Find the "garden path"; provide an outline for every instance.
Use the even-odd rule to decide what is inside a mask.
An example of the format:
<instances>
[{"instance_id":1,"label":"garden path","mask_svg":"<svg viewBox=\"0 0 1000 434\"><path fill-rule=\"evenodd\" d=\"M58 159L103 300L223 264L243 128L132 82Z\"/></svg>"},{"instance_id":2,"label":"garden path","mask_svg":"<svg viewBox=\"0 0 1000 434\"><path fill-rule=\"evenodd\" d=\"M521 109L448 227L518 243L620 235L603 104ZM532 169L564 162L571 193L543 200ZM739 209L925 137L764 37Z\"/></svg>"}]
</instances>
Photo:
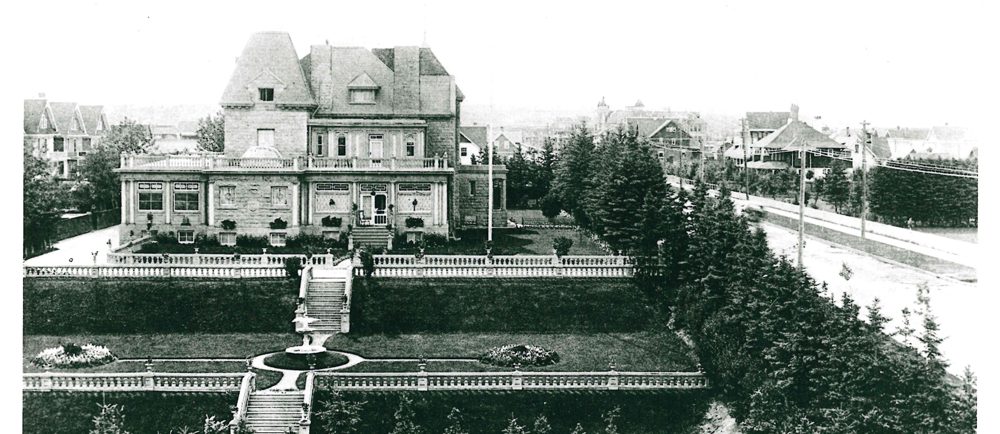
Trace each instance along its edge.
<instances>
[{"instance_id":1,"label":"garden path","mask_svg":"<svg viewBox=\"0 0 1000 434\"><path fill-rule=\"evenodd\" d=\"M119 224L106 228L62 240L54 244L55 250L51 252L26 260L23 265L34 266L54 266L107 264L107 254L113 249L119 247ZM93 254L96 250L96 263ZM107 244L110 239L111 245Z\"/></svg>"},{"instance_id":2,"label":"garden path","mask_svg":"<svg viewBox=\"0 0 1000 434\"><path fill-rule=\"evenodd\" d=\"M260 370L279 372L282 374L282 378L274 385L266 390L298 390L296 383L298 376L305 370L290 370L271 367L264 364L264 358L277 353L269 353L256 356L252 359L251 366ZM326 371L334 371L349 368L367 360L358 355L344 352L333 351L348 358L348 362L342 365L328 368L312 370L315 372Z\"/></svg>"}]
</instances>

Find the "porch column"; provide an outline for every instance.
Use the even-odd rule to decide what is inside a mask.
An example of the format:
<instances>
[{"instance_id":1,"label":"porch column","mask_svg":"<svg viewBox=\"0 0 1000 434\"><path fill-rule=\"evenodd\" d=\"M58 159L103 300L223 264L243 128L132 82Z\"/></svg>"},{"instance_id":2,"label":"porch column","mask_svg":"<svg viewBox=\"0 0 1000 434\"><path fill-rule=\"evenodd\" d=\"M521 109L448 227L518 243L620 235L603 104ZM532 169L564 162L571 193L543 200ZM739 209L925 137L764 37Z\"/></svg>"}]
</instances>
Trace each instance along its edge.
<instances>
[{"instance_id":1,"label":"porch column","mask_svg":"<svg viewBox=\"0 0 1000 434\"><path fill-rule=\"evenodd\" d=\"M136 181L133 180L129 182L129 192L128 196L129 208L129 223L134 224L135 222L135 211L136 207L135 203L136 195Z\"/></svg>"},{"instance_id":2,"label":"porch column","mask_svg":"<svg viewBox=\"0 0 1000 434\"><path fill-rule=\"evenodd\" d=\"M438 206L439 196L440 182L434 182L432 188L432 224L436 226L440 225L439 204Z\"/></svg>"},{"instance_id":3,"label":"porch column","mask_svg":"<svg viewBox=\"0 0 1000 434\"><path fill-rule=\"evenodd\" d=\"M292 200L291 206L292 210L291 223L292 226L299 226L300 209L299 208L299 184L296 180L292 184L291 198Z\"/></svg>"},{"instance_id":4,"label":"porch column","mask_svg":"<svg viewBox=\"0 0 1000 434\"><path fill-rule=\"evenodd\" d=\"M121 182L121 194L120 198L121 216L120 222L123 224L127 224L127 208L129 204L127 200L128 199L127 188L127 181L123 179Z\"/></svg>"},{"instance_id":5,"label":"porch column","mask_svg":"<svg viewBox=\"0 0 1000 434\"><path fill-rule=\"evenodd\" d=\"M395 209L395 203L396 185L395 181L390 181L388 187L387 202L386 206L387 214L387 218L391 217L394 221L387 221L387 223L395 225L395 213L399 211ZM392 205L392 210L390 213L389 208Z\"/></svg>"},{"instance_id":6,"label":"porch column","mask_svg":"<svg viewBox=\"0 0 1000 434\"><path fill-rule=\"evenodd\" d=\"M214 219L215 215L214 210L215 183L216 182L210 180L207 184L207 201L206 199L207 207L207 222L208 226L214 226Z\"/></svg>"},{"instance_id":7,"label":"porch column","mask_svg":"<svg viewBox=\"0 0 1000 434\"><path fill-rule=\"evenodd\" d=\"M306 210L307 214L306 219L306 224L313 225L314 205L315 200L314 195L312 183L308 182L305 182L304 185L305 194L304 199L306 202Z\"/></svg>"},{"instance_id":8,"label":"porch column","mask_svg":"<svg viewBox=\"0 0 1000 434\"><path fill-rule=\"evenodd\" d=\"M164 211L165 223L170 225L171 221L172 201L172 182L166 181L164 188L164 199L163 197Z\"/></svg>"}]
</instances>

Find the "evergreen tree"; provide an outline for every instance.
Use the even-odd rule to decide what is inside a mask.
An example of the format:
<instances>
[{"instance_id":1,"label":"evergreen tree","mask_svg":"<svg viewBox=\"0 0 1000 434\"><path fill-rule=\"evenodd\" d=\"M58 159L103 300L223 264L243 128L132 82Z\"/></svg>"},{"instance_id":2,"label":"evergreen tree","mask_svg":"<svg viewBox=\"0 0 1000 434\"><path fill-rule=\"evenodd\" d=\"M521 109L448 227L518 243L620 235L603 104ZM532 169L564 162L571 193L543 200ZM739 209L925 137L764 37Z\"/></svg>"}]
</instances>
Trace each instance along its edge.
<instances>
[{"instance_id":1,"label":"evergreen tree","mask_svg":"<svg viewBox=\"0 0 1000 434\"><path fill-rule=\"evenodd\" d=\"M507 426L501 433L504 434L528 434L527 428L523 426L518 423L516 418L512 415Z\"/></svg>"},{"instance_id":2,"label":"evergreen tree","mask_svg":"<svg viewBox=\"0 0 1000 434\"><path fill-rule=\"evenodd\" d=\"M621 408L617 406L602 415L602 419L606 425L604 430L605 434L620 434L617 426L617 422L620 417L621 413Z\"/></svg>"},{"instance_id":3,"label":"evergreen tree","mask_svg":"<svg viewBox=\"0 0 1000 434\"><path fill-rule=\"evenodd\" d=\"M875 297L867 309L867 319L870 326L874 329L883 333L885 324L890 320L882 314L879 297Z\"/></svg>"},{"instance_id":4,"label":"evergreen tree","mask_svg":"<svg viewBox=\"0 0 1000 434\"><path fill-rule=\"evenodd\" d=\"M851 185L845 174L848 167L842 160L835 159L831 165L830 170L827 176L823 178L823 190L822 195L825 200L835 207L836 212L841 212L842 207L847 203L850 197L851 189Z\"/></svg>"},{"instance_id":5,"label":"evergreen tree","mask_svg":"<svg viewBox=\"0 0 1000 434\"><path fill-rule=\"evenodd\" d=\"M329 399L321 400L318 406L313 411L316 420L320 421L319 425L323 431L332 433L345 434L358 433L362 421L361 416L363 408L367 401L347 400L341 391L334 390L331 394Z\"/></svg>"},{"instance_id":6,"label":"evergreen tree","mask_svg":"<svg viewBox=\"0 0 1000 434\"><path fill-rule=\"evenodd\" d=\"M552 430L551 426L547 418L542 413L535 419L532 430L532 434L551 434Z\"/></svg>"},{"instance_id":7,"label":"evergreen tree","mask_svg":"<svg viewBox=\"0 0 1000 434\"><path fill-rule=\"evenodd\" d=\"M399 395L399 405L397 409L394 413L394 426L390 434L422 434L426 431L421 426L416 423L415 414L413 407L413 400L406 394Z\"/></svg>"},{"instance_id":8,"label":"evergreen tree","mask_svg":"<svg viewBox=\"0 0 1000 434\"><path fill-rule=\"evenodd\" d=\"M570 434L586 434L586 431L585 431L580 423L577 423L573 430Z\"/></svg>"},{"instance_id":9,"label":"evergreen tree","mask_svg":"<svg viewBox=\"0 0 1000 434\"><path fill-rule=\"evenodd\" d=\"M224 127L225 123L223 111L219 111L214 117L210 115L198 120L197 137L197 143L199 148L204 151L213 152L223 152L224 148Z\"/></svg>"},{"instance_id":10,"label":"evergreen tree","mask_svg":"<svg viewBox=\"0 0 1000 434\"><path fill-rule=\"evenodd\" d=\"M447 417L449 425L444 430L443 434L469 434L467 430L463 427L462 423L463 419L462 415L459 409L453 407L449 413Z\"/></svg>"},{"instance_id":11,"label":"evergreen tree","mask_svg":"<svg viewBox=\"0 0 1000 434\"><path fill-rule=\"evenodd\" d=\"M98 404L100 409L100 413L92 419L93 427L88 434L130 434L124 427L124 416L123 412L124 408L120 405L116 404Z\"/></svg>"},{"instance_id":12,"label":"evergreen tree","mask_svg":"<svg viewBox=\"0 0 1000 434\"><path fill-rule=\"evenodd\" d=\"M555 168L552 190L556 195L565 210L572 215L581 226L588 227L589 219L584 208L584 200L586 191L587 181L591 176L591 159L594 148L594 138L585 124L574 126L569 142L563 151L558 164Z\"/></svg>"},{"instance_id":13,"label":"evergreen tree","mask_svg":"<svg viewBox=\"0 0 1000 434\"><path fill-rule=\"evenodd\" d=\"M118 125L113 125L105 133L99 146L111 148L119 153L123 152L133 154L145 153L148 149L152 142L151 132L148 127L139 124L135 121L125 117Z\"/></svg>"}]
</instances>

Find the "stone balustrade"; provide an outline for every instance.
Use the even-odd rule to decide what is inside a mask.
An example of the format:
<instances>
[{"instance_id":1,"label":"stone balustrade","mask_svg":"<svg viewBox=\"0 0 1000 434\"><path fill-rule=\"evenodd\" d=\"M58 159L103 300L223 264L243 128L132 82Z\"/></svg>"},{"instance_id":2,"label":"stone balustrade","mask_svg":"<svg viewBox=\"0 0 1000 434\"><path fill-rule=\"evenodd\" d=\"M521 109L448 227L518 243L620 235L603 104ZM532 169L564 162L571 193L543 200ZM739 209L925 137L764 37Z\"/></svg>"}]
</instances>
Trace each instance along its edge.
<instances>
[{"instance_id":1,"label":"stone balustrade","mask_svg":"<svg viewBox=\"0 0 1000 434\"><path fill-rule=\"evenodd\" d=\"M230 432L234 432L240 424L246 417L250 397L256 388L255 373L251 371L244 374L243 375L240 386L240 392L232 420L229 425L230 427Z\"/></svg>"},{"instance_id":2,"label":"stone balustrade","mask_svg":"<svg viewBox=\"0 0 1000 434\"><path fill-rule=\"evenodd\" d=\"M24 266L24 277L53 278L78 277L83 278L180 278L187 277L228 279L241 278L277 278L286 277L287 273L283 267L243 266L195 266L181 265L177 266L165 265L124 265L120 266Z\"/></svg>"},{"instance_id":3,"label":"stone balustrade","mask_svg":"<svg viewBox=\"0 0 1000 434\"><path fill-rule=\"evenodd\" d=\"M418 258L412 255L375 255L375 277L399 277L403 278L430 277L592 277L604 278L625 277L632 277L634 260L624 256L569 256L523 255L501 256L443 255L426 255ZM362 275L363 271L360 267L355 269L356 275Z\"/></svg>"},{"instance_id":4,"label":"stone balustrade","mask_svg":"<svg viewBox=\"0 0 1000 434\"><path fill-rule=\"evenodd\" d=\"M378 158L321 158L311 157L277 158L251 158L227 157L221 154L207 153L186 155L121 155L121 168L127 170L160 171L267 171L296 172L306 170L315 171L432 171L453 170L448 161L447 155L422 158L398 158L394 157Z\"/></svg>"},{"instance_id":5,"label":"stone balustrade","mask_svg":"<svg viewBox=\"0 0 1000 434\"><path fill-rule=\"evenodd\" d=\"M109 265L161 265L184 266L235 266L258 267L283 267L290 258L299 258L301 265L311 265L317 267L333 267L347 256L337 256L330 254L309 256L304 254L243 254L239 255L229 254L167 254L117 253L109 253L107 256Z\"/></svg>"},{"instance_id":6,"label":"stone balustrade","mask_svg":"<svg viewBox=\"0 0 1000 434\"><path fill-rule=\"evenodd\" d=\"M505 372L421 372L400 373L358 373L316 372L317 387L344 390L379 391L413 390L420 391L461 390L655 390L704 389L709 387L708 379L700 372L526 372L519 371Z\"/></svg>"},{"instance_id":7,"label":"stone balustrade","mask_svg":"<svg viewBox=\"0 0 1000 434\"><path fill-rule=\"evenodd\" d=\"M245 373L161 373L151 372L129 373L49 373L39 373L23 374L22 390L43 392L54 391L147 391L170 392L226 392L239 391L244 378Z\"/></svg>"}]
</instances>

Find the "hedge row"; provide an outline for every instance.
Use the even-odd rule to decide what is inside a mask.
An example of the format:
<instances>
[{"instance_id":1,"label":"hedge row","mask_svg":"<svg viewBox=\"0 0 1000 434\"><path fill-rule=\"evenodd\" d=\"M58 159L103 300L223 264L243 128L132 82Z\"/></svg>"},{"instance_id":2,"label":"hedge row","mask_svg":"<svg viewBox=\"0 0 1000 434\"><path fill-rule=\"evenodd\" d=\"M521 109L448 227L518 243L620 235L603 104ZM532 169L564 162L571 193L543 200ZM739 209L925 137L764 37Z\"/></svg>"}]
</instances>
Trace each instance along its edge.
<instances>
[{"instance_id":1,"label":"hedge row","mask_svg":"<svg viewBox=\"0 0 1000 434\"><path fill-rule=\"evenodd\" d=\"M100 413L99 404L119 404L123 406L124 426L132 434L164 433L183 428L201 429L206 416L214 416L219 420L229 420L232 416L230 408L236 403L238 396L234 393L193 394L141 392L83 393L29 393L23 393L22 428L24 434L72 434L87 433L93 427L92 418Z\"/></svg>"},{"instance_id":2,"label":"hedge row","mask_svg":"<svg viewBox=\"0 0 1000 434\"><path fill-rule=\"evenodd\" d=\"M582 393L521 391L504 393L464 392L428 392L408 394L413 400L414 422L429 433L441 433L449 424L448 415L452 408L457 408L462 414L462 426L468 433L501 433L507 426L513 414L521 425L531 426L539 415L544 415L552 428L551 433L570 433L579 422L587 433L603 433L606 426L600 416L617 406L621 408L621 416L616 423L620 434L695 432L708 408L708 392L700 391L632 393L624 392L600 392ZM345 401L364 402L360 414L360 423L357 432L370 433L385 433L393 430L394 418L402 394L397 392L351 392L342 394ZM331 434L321 411L332 398L329 391L317 391L312 422L312 434Z\"/></svg>"},{"instance_id":3,"label":"hedge row","mask_svg":"<svg viewBox=\"0 0 1000 434\"><path fill-rule=\"evenodd\" d=\"M299 283L298 279L251 280L247 279L220 280L184 279L49 279L24 278L23 283L24 334L134 333L166 333L189 332L220 333L289 331L294 312Z\"/></svg>"},{"instance_id":4,"label":"hedge row","mask_svg":"<svg viewBox=\"0 0 1000 434\"><path fill-rule=\"evenodd\" d=\"M352 333L489 332L621 332L649 329L659 316L650 306L646 305L629 279L585 279L563 278L513 279L403 279L381 278L365 279L357 278L354 282L352 306Z\"/></svg>"}]
</instances>

